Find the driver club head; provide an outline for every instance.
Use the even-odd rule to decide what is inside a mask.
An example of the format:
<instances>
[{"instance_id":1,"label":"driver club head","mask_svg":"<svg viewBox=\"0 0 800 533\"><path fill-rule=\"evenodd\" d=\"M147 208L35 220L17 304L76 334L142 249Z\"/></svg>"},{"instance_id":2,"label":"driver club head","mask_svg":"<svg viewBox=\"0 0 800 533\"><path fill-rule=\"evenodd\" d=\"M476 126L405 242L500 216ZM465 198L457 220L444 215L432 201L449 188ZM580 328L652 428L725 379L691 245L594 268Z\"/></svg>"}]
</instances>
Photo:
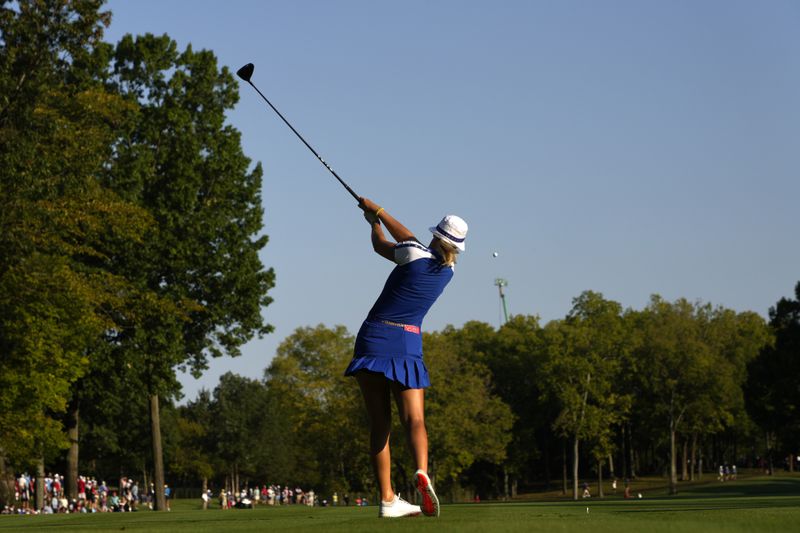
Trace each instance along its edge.
<instances>
[{"instance_id":1,"label":"driver club head","mask_svg":"<svg viewBox=\"0 0 800 533\"><path fill-rule=\"evenodd\" d=\"M360 203L361 199L338 175L288 121L268 99L261 92L250 80L254 70L254 63L248 63L240 68L237 72L238 77L247 82L292 131L305 145L352 196L356 201Z\"/></svg>"},{"instance_id":2,"label":"driver club head","mask_svg":"<svg viewBox=\"0 0 800 533\"><path fill-rule=\"evenodd\" d=\"M250 82L250 79L254 71L254 63L248 63L242 67L237 71L237 75L246 82Z\"/></svg>"}]
</instances>

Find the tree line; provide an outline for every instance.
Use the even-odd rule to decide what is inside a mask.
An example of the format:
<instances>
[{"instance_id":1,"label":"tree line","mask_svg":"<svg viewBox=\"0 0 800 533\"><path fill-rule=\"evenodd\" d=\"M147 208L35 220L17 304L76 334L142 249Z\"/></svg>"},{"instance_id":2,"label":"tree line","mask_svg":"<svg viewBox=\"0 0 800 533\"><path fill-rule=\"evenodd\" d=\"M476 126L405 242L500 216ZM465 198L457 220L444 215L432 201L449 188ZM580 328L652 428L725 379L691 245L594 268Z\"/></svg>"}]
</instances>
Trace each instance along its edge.
<instances>
[{"instance_id":1,"label":"tree line","mask_svg":"<svg viewBox=\"0 0 800 533\"><path fill-rule=\"evenodd\" d=\"M224 121L238 97L238 83L208 50L181 49L167 36L126 36L114 45L101 40L111 17L99 0L23 0L0 3L0 391L0 502L13 497L13 472L28 468L44 479L45 468L66 473L68 495L75 496L78 471L108 478L140 474L156 484L156 508L164 509L163 484L194 486L264 482L301 484L319 491L372 492L374 488L366 450L366 418L356 385L341 375L352 354L353 336L342 326L301 327L283 341L261 380L226 374L215 388L180 406L176 370L202 374L210 357L238 355L241 344L272 330L262 317L275 277L257 258L268 239L262 234L261 167L242 155L239 133ZM484 497L512 497L518 492L558 486L576 497L579 479L664 474L675 493L680 481L720 463L762 460L770 470L786 457L792 469L800 430L797 354L800 350L800 283L793 298L783 298L770 310L768 322L753 312L739 312L706 303L654 298L642 310L627 309L591 290L577 296L567 317L542 324L536 316L515 316L498 329L478 321L425 334L425 358L434 382L426 395L431 470L440 491L458 497L475 492ZM410 493L413 471L400 439L394 457L399 486Z\"/></svg>"},{"instance_id":2,"label":"tree line","mask_svg":"<svg viewBox=\"0 0 800 533\"><path fill-rule=\"evenodd\" d=\"M759 457L770 471L776 459L794 455L800 423L796 410L798 374L791 364L800 338L800 282L796 290L798 300L783 299L770 312L769 324L757 314L681 299L671 302L654 295L643 310L627 309L591 290L577 296L567 317L542 325L536 316L515 316L498 329L480 321L425 334L425 358L433 380L425 395L430 447L430 469L440 490L457 498L477 493L483 498L514 497L517 492L560 487L577 499L579 480L598 479L601 496L603 475L632 479L647 473L667 476L672 494L677 492L680 480L689 480L722 464L756 467ZM192 427L189 440L175 442L176 464L187 485L214 478L217 483L296 482L324 491L374 491L366 450L365 413L356 385L341 374L352 355L353 338L344 327L301 327L283 341L261 380L226 374L217 387L174 411L180 427ZM394 458L400 490L409 490L413 468L400 440Z\"/></svg>"}]
</instances>

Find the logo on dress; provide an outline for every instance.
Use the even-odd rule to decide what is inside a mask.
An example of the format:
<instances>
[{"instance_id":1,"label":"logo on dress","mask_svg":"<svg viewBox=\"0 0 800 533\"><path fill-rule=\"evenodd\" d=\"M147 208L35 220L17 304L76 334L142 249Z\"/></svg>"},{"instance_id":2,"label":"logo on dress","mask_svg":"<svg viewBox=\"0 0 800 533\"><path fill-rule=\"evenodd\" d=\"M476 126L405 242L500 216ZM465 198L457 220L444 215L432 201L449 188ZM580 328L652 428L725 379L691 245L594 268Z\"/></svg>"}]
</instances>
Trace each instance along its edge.
<instances>
[{"instance_id":1,"label":"logo on dress","mask_svg":"<svg viewBox=\"0 0 800 533\"><path fill-rule=\"evenodd\" d=\"M403 327L405 331L412 333L419 334L420 334L420 329L418 326L412 325L404 325Z\"/></svg>"}]
</instances>

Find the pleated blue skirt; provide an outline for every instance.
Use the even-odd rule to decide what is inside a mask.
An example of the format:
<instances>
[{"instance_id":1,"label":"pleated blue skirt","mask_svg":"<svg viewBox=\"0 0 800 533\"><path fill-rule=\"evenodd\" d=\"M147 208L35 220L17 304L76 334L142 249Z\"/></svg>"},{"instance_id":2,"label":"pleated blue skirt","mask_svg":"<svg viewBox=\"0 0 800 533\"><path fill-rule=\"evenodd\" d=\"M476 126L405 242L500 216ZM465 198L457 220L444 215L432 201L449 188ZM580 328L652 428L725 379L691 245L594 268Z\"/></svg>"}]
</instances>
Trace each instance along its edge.
<instances>
[{"instance_id":1,"label":"pleated blue skirt","mask_svg":"<svg viewBox=\"0 0 800 533\"><path fill-rule=\"evenodd\" d=\"M368 320L364 322L357 337L353 357L345 372L345 376L351 376L361 370L383 374L387 378L409 388L426 388L431 385L427 368L423 360L421 334L407 331L400 327L385 324Z\"/></svg>"},{"instance_id":2,"label":"pleated blue skirt","mask_svg":"<svg viewBox=\"0 0 800 533\"><path fill-rule=\"evenodd\" d=\"M362 356L353 358L345 372L345 376L351 376L362 370L383 374L386 378L399 383L406 387L415 389L426 388L430 386L428 371L422 359L413 359L409 357L377 356Z\"/></svg>"}]
</instances>

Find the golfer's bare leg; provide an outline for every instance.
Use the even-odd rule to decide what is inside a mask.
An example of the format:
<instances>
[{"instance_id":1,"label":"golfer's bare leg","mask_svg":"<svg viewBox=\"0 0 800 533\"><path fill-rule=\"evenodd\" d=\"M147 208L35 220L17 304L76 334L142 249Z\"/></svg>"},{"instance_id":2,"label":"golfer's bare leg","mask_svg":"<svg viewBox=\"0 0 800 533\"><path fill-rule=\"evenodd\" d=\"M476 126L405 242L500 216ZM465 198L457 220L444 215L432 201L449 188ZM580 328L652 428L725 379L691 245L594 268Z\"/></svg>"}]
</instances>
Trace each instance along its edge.
<instances>
[{"instance_id":1,"label":"golfer's bare leg","mask_svg":"<svg viewBox=\"0 0 800 533\"><path fill-rule=\"evenodd\" d=\"M427 473L428 469L428 439L424 419L424 389L415 389L405 388L392 381L391 386L394 394L401 420L405 429L410 448L417 467Z\"/></svg>"},{"instance_id":2,"label":"golfer's bare leg","mask_svg":"<svg viewBox=\"0 0 800 533\"><path fill-rule=\"evenodd\" d=\"M389 382L383 375L361 371L355 375L361 389L370 422L370 456L377 479L382 501L394 501L394 493L391 482L391 462L389 440L391 428L391 404Z\"/></svg>"}]
</instances>

